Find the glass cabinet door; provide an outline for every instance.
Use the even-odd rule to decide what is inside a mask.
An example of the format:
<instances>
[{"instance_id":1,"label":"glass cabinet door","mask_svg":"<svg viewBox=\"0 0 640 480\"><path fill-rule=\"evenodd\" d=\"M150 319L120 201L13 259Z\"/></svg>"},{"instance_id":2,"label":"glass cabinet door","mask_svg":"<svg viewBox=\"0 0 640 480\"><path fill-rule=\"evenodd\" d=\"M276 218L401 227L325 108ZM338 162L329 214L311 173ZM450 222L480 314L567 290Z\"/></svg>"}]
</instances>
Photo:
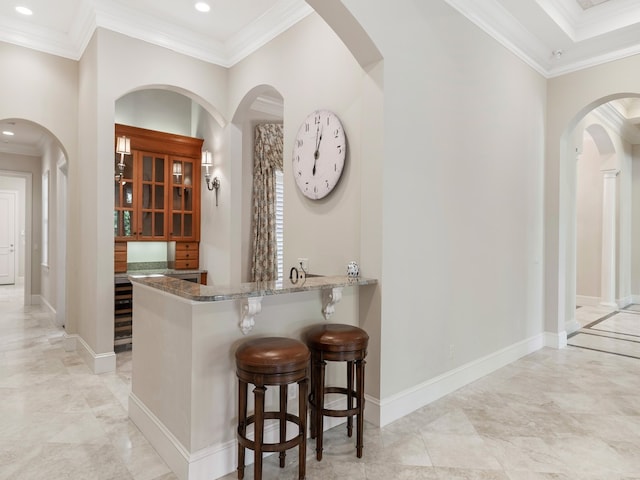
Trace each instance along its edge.
<instances>
[{"instance_id":1,"label":"glass cabinet door","mask_svg":"<svg viewBox=\"0 0 640 480\"><path fill-rule=\"evenodd\" d=\"M194 225L194 196L196 193L195 185L199 180L199 176L196 177L195 160L187 158L172 157L170 160L172 176L171 181L171 199L170 203L171 211L171 216L170 239L175 240L192 240L196 238L196 233Z\"/></svg>"},{"instance_id":2,"label":"glass cabinet door","mask_svg":"<svg viewBox=\"0 0 640 480\"><path fill-rule=\"evenodd\" d=\"M134 210L134 194L136 193L134 187L134 160L132 155L125 155L124 159L125 167L121 177L116 177L114 183L114 195L115 199L114 212L114 235L117 240L130 240L136 237L136 228ZM117 155L116 163L119 161L119 155Z\"/></svg>"},{"instance_id":3,"label":"glass cabinet door","mask_svg":"<svg viewBox=\"0 0 640 480\"><path fill-rule=\"evenodd\" d=\"M140 158L139 164L141 181L138 202L138 206L141 218L138 230L138 239L148 239L159 240L166 239L165 216L165 191L166 187L165 178L165 174L166 156L143 152L137 152Z\"/></svg>"}]
</instances>

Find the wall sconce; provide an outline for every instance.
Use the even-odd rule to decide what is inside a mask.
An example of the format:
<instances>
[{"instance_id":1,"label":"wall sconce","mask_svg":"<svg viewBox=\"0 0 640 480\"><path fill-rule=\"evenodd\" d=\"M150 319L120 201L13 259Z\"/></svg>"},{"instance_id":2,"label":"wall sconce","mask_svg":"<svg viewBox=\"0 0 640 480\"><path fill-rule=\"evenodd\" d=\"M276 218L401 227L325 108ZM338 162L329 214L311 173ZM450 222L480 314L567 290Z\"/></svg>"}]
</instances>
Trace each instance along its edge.
<instances>
[{"instance_id":1,"label":"wall sconce","mask_svg":"<svg viewBox=\"0 0 640 480\"><path fill-rule=\"evenodd\" d=\"M121 181L123 176L124 172L126 166L124 162L124 156L132 154L131 153L130 138L125 136L117 137L116 146L116 153L120 154L120 161L117 165L118 172L115 176L115 181Z\"/></svg>"},{"instance_id":2,"label":"wall sconce","mask_svg":"<svg viewBox=\"0 0 640 480\"><path fill-rule=\"evenodd\" d=\"M182 164L179 162L174 162L173 165L173 175L178 178L182 176Z\"/></svg>"},{"instance_id":3,"label":"wall sconce","mask_svg":"<svg viewBox=\"0 0 640 480\"><path fill-rule=\"evenodd\" d=\"M206 150L202 152L202 165L204 168L204 173L207 186L208 190L211 191L215 189L216 201L216 206L218 206L218 190L220 186L220 181L218 177L211 178L212 175L209 169L213 167L212 160L212 153Z\"/></svg>"}]
</instances>

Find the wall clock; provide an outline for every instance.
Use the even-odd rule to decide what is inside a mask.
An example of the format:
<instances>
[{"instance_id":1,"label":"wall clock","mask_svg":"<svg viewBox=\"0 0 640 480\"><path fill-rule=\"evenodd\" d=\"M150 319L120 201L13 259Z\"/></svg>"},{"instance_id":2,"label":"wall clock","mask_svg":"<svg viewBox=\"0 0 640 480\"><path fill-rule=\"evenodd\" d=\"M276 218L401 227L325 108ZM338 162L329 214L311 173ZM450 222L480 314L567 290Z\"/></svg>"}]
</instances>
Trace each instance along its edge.
<instances>
[{"instance_id":1,"label":"wall clock","mask_svg":"<svg viewBox=\"0 0 640 480\"><path fill-rule=\"evenodd\" d=\"M293 173L297 186L306 197L315 200L323 198L333 190L338 182L342 173L346 154L346 139L343 127L338 117L329 110L317 110L308 115L300 127L294 141L293 156Z\"/></svg>"}]
</instances>

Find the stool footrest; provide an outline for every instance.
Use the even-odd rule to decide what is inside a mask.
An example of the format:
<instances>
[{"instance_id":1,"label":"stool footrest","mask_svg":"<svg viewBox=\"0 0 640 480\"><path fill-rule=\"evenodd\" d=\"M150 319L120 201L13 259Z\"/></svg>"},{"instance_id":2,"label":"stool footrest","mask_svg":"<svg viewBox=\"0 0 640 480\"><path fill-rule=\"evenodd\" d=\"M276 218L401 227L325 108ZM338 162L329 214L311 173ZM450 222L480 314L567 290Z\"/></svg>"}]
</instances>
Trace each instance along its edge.
<instances>
[{"instance_id":1,"label":"stool footrest","mask_svg":"<svg viewBox=\"0 0 640 480\"><path fill-rule=\"evenodd\" d=\"M306 433L300 433L284 443L263 443L261 450L264 452L282 452L301 444L304 439ZM242 425L239 424L237 434L238 443L244 447L255 451L257 442L248 438L241 433ZM281 416L280 412L264 412L264 420L280 420ZM301 421L299 417L287 412L286 417L287 422L291 422L301 428ZM254 423L255 423L255 415L250 415L245 422L244 428Z\"/></svg>"},{"instance_id":2,"label":"stool footrest","mask_svg":"<svg viewBox=\"0 0 640 480\"><path fill-rule=\"evenodd\" d=\"M360 412L360 405L358 405L357 398L355 390L351 390L352 401L356 402L356 406L350 409L331 409L323 408L321 411L322 415L333 417L352 417ZM324 394L340 394L348 396L349 390L344 387L324 387ZM313 394L310 394L309 399L309 404L312 409L317 409L318 407Z\"/></svg>"}]
</instances>

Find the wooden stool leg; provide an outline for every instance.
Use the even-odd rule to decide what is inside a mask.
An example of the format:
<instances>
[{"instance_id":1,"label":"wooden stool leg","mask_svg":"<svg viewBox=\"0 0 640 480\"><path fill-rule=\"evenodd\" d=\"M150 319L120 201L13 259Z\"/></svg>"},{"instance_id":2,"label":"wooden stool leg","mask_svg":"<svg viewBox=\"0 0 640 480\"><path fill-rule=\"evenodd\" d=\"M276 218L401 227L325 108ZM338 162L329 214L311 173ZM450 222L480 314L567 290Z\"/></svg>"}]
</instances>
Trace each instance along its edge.
<instances>
[{"instance_id":1,"label":"wooden stool leg","mask_svg":"<svg viewBox=\"0 0 640 480\"><path fill-rule=\"evenodd\" d=\"M311 362L310 375L311 379L310 384L309 405L310 417L310 438L315 440L316 436L316 408L313 406L316 402L318 388L317 387L317 368L319 368L318 362L315 352L311 352Z\"/></svg>"},{"instance_id":2,"label":"wooden stool leg","mask_svg":"<svg viewBox=\"0 0 640 480\"><path fill-rule=\"evenodd\" d=\"M255 432L254 439L255 447L254 476L254 480L262 480L262 470L263 458L262 451L264 439L264 401L266 388L263 386L258 386L254 389L255 407Z\"/></svg>"},{"instance_id":3,"label":"wooden stool leg","mask_svg":"<svg viewBox=\"0 0 640 480\"><path fill-rule=\"evenodd\" d=\"M347 409L353 408L353 394L352 396L353 388L353 384L354 362L349 360L347 363ZM353 423L353 416L347 416L347 431L348 437L352 437Z\"/></svg>"},{"instance_id":4,"label":"wooden stool leg","mask_svg":"<svg viewBox=\"0 0 640 480\"><path fill-rule=\"evenodd\" d=\"M364 390L365 368L365 360L358 360L356 363L357 399L357 405L358 409L357 418L357 427L356 425L357 435L356 446L358 459L362 457L363 443L364 415Z\"/></svg>"},{"instance_id":5,"label":"wooden stool leg","mask_svg":"<svg viewBox=\"0 0 640 480\"><path fill-rule=\"evenodd\" d=\"M238 418L238 434L246 437L247 402L247 383L240 380L239 383L239 393L238 397L239 401ZM244 478L245 459L245 448L238 442L238 468L237 466L238 479L241 480Z\"/></svg>"},{"instance_id":6,"label":"wooden stool leg","mask_svg":"<svg viewBox=\"0 0 640 480\"><path fill-rule=\"evenodd\" d=\"M286 421L288 388L287 385L281 385L280 387L279 402L280 400L279 419L279 425L280 443L286 443L286 429L287 425ZM286 452L283 449L283 451L279 453L279 465L282 469L285 465Z\"/></svg>"},{"instance_id":7,"label":"wooden stool leg","mask_svg":"<svg viewBox=\"0 0 640 480\"><path fill-rule=\"evenodd\" d=\"M299 433L302 437L299 447L299 480L303 480L306 475L306 447L307 415L307 404L308 386L309 382L306 378L298 383L299 389L299 400L298 413L300 420L300 429Z\"/></svg>"},{"instance_id":8,"label":"wooden stool leg","mask_svg":"<svg viewBox=\"0 0 640 480\"><path fill-rule=\"evenodd\" d=\"M318 362L317 377L317 388L315 393L316 413L315 412L316 418L316 457L318 461L322 461L323 441L323 424L324 394L325 372L326 363L321 357Z\"/></svg>"}]
</instances>

